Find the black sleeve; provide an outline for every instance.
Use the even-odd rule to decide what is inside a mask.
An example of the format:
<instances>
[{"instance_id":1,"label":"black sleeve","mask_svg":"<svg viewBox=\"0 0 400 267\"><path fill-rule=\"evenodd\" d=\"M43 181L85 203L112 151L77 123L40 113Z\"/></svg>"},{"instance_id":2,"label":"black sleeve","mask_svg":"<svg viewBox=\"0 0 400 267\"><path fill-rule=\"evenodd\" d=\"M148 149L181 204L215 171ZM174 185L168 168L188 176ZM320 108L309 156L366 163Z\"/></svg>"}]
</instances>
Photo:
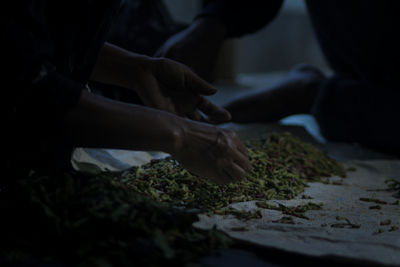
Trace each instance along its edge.
<instances>
[{"instance_id":1,"label":"black sleeve","mask_svg":"<svg viewBox=\"0 0 400 267\"><path fill-rule=\"evenodd\" d=\"M10 85L7 90L3 95L7 96L10 105L19 110L24 109L21 105L34 107L38 107L30 112L39 112L37 119L49 122L55 122L59 121L65 116L66 112L76 104L84 87L82 84L73 81L59 72L56 65L53 61L54 44L48 30L51 25L47 25L46 16L45 1L22 0L15 3L17 4L7 4L7 8L3 9L1 39L4 54L2 63L7 67L3 74Z\"/></svg>"},{"instance_id":2,"label":"black sleeve","mask_svg":"<svg viewBox=\"0 0 400 267\"><path fill-rule=\"evenodd\" d=\"M210 0L206 1L203 9L197 17L212 17L221 20L226 25L228 32L228 37L234 38L235 37L240 37L246 34L252 33L260 29L273 20L282 6L283 0L248 0L244 1L238 0Z\"/></svg>"}]
</instances>

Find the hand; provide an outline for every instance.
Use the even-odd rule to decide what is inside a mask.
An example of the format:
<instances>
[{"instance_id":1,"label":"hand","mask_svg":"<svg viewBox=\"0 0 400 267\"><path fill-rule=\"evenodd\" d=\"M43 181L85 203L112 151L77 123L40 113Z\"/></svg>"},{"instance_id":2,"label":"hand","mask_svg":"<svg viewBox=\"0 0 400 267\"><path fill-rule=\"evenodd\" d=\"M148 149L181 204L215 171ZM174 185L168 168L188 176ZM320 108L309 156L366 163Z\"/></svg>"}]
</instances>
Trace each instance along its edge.
<instances>
[{"instance_id":1,"label":"hand","mask_svg":"<svg viewBox=\"0 0 400 267\"><path fill-rule=\"evenodd\" d=\"M147 106L170 112L191 119L218 123L228 121L231 117L228 111L215 105L206 99L203 95L211 95L216 93L216 89L193 73L189 68L180 63L168 59L160 58L153 58L146 56L136 54L113 45L106 43L103 48L97 63L91 77L94 80L109 84L113 84L136 91L143 101ZM207 119L203 117L200 112L206 115Z\"/></svg>"},{"instance_id":2,"label":"hand","mask_svg":"<svg viewBox=\"0 0 400 267\"><path fill-rule=\"evenodd\" d=\"M207 100L204 96L215 94L218 90L200 78L185 66L177 62L167 59L162 58L160 59L150 59L150 67L137 70L132 78L130 87L134 89L139 95L141 99L147 106L167 111L178 115L182 117L186 117L194 120L218 123L229 121L231 117L229 112ZM208 116L204 117L200 112Z\"/></svg>"},{"instance_id":3,"label":"hand","mask_svg":"<svg viewBox=\"0 0 400 267\"><path fill-rule=\"evenodd\" d=\"M226 32L225 26L222 23L215 19L207 18L200 18L192 23L189 27L169 38L157 51L154 56L159 57L165 57L183 63L204 79L208 81L214 81L213 72L220 48L225 38Z\"/></svg>"},{"instance_id":4,"label":"hand","mask_svg":"<svg viewBox=\"0 0 400 267\"><path fill-rule=\"evenodd\" d=\"M163 151L170 154L191 172L219 183L231 182L243 178L250 169L250 164L246 148L233 131L222 129L212 125L182 118L171 113L146 107L115 101L83 90L79 103L68 113L64 126L69 137L75 146L154 151Z\"/></svg>"},{"instance_id":5,"label":"hand","mask_svg":"<svg viewBox=\"0 0 400 267\"><path fill-rule=\"evenodd\" d=\"M233 131L216 127L208 124L191 121L187 121L184 125L180 141L174 151L171 152L172 156L176 159L187 169L193 173L202 177L208 178L218 183L225 183L237 181L245 177L246 173L251 170L251 165L248 156L247 149Z\"/></svg>"}]
</instances>

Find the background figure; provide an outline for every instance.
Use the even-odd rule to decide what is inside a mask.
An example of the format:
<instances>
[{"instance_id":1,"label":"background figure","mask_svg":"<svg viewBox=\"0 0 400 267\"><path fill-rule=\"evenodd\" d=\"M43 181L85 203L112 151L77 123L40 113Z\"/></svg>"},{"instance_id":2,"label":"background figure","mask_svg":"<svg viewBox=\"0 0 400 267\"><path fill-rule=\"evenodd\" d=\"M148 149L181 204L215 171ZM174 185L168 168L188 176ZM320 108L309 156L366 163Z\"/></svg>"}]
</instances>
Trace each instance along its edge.
<instances>
[{"instance_id":1,"label":"background figure","mask_svg":"<svg viewBox=\"0 0 400 267\"><path fill-rule=\"evenodd\" d=\"M400 62L398 50L399 42L395 37L398 20L396 13L397 4L393 2L367 1L323 1L309 0L305 2L320 46L333 72L332 76L326 78L316 69L311 66L300 66L291 72L286 79L273 88L266 88L264 93L251 94L240 99L234 99L226 106L233 116L233 120L239 122L276 121L285 116L301 113L311 113L316 117L323 135L330 141L355 142L383 151L398 154L400 150L399 131L396 122L400 114L400 107L396 102L400 97L400 90L395 76ZM256 0L243 2L239 1L209 0L190 27L168 40L161 49L161 55L173 58L190 66L194 65L193 61L206 61L207 45L195 45L214 35L217 28L222 26L222 39L236 38L257 31L272 21L281 7L282 1L266 1ZM184 55L190 50L197 56L183 58L175 55ZM209 21L213 26L206 27L204 21Z\"/></svg>"},{"instance_id":2,"label":"background figure","mask_svg":"<svg viewBox=\"0 0 400 267\"><path fill-rule=\"evenodd\" d=\"M2 80L9 86L4 91L4 104L2 108L5 119L6 171L23 176L27 175L33 170L47 173L64 171L72 168L70 160L73 147L82 147L158 151L169 153L191 172L218 181L242 178L250 168L246 149L234 132L211 125L207 122L221 122L230 120L230 113L215 105L203 96L215 94L218 90L200 78L184 65L169 59L155 58L135 53L106 42L110 26L120 8L120 0L103 2L83 1L71 1L29 0L16 4L10 1L1 12L1 35L6 68L2 74ZM110 99L91 92L87 85L92 80L121 87L136 93L147 107Z\"/></svg>"},{"instance_id":3,"label":"background figure","mask_svg":"<svg viewBox=\"0 0 400 267\"><path fill-rule=\"evenodd\" d=\"M399 127L396 126L400 112L400 106L396 103L400 98L400 89L396 78L400 61L398 49L400 43L396 35L395 25L400 23L395 11L397 5L393 2L367 1L329 1L323 4L317 1L309 0L307 4L316 34L324 54L334 72L333 76L324 81L317 96L313 109L313 113L319 122L322 133L329 139L336 141L357 142L378 149L393 153L400 154Z\"/></svg>"},{"instance_id":4,"label":"background figure","mask_svg":"<svg viewBox=\"0 0 400 267\"><path fill-rule=\"evenodd\" d=\"M107 41L120 47L133 52L150 56L153 56L159 47L170 37L188 26L174 21L169 11L162 0L125 0L121 2L120 9L110 29ZM101 83L102 82L91 81L90 86L92 90L104 96L123 101L133 103L142 104L141 100L135 92L122 87Z\"/></svg>"}]
</instances>

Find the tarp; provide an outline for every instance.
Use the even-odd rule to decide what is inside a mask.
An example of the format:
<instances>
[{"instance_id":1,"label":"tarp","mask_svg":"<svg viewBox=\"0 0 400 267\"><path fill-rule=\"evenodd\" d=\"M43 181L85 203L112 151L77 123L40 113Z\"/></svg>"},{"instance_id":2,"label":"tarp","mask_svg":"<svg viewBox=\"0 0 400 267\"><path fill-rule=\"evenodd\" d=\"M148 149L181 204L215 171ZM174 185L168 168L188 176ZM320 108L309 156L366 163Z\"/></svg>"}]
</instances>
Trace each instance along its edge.
<instances>
[{"instance_id":1,"label":"tarp","mask_svg":"<svg viewBox=\"0 0 400 267\"><path fill-rule=\"evenodd\" d=\"M295 126L252 124L242 125L231 123L223 126L235 130L243 141L253 139L264 138L273 132L283 132L288 131L313 144L345 164L347 168L355 168L355 171L348 171L348 178L330 177L330 184L324 183L310 183L304 193L309 199L302 199L301 195L291 200L272 200L268 203L275 205L295 206L309 202L323 203L322 210L311 210L304 213L309 219L293 217L294 224L273 222L287 216L280 211L268 209L262 209L262 218L245 221L239 220L230 215L224 216L217 215L210 217L203 215L199 215L200 220L193 225L199 228L208 229L215 226L237 240L241 240L259 245L267 248L271 248L318 257L336 257L361 262L368 262L391 265L400 265L400 205L396 204L397 199L395 193L385 190L388 185L384 182L388 179L395 179L400 180L400 160L383 154L374 152L353 144L318 143L303 127ZM156 152L142 152L100 149L92 149L78 148L73 157L73 163L76 169L87 171L121 170L147 163L153 158L162 158L168 154ZM257 208L254 201L233 204L232 206L240 210L252 210ZM378 200L385 204L364 201L372 199Z\"/></svg>"}]
</instances>

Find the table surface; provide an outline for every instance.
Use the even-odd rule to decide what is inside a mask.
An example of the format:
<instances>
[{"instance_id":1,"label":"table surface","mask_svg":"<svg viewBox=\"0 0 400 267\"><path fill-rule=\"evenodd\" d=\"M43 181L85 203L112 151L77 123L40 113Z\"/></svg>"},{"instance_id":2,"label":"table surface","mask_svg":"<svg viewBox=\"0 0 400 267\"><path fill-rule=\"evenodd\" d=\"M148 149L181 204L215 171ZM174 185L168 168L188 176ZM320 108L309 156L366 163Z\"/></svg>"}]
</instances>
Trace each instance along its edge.
<instances>
[{"instance_id":1,"label":"table surface","mask_svg":"<svg viewBox=\"0 0 400 267\"><path fill-rule=\"evenodd\" d=\"M219 221L205 221L205 225L209 223L216 223L223 230L232 236L242 241L239 246L231 249L222 250L217 253L202 258L199 264L203 266L290 266L302 264L313 265L336 265L340 264L364 266L375 262L363 260L363 253L357 252L364 249L365 257L371 259L375 257L369 257L368 252L378 249L381 257L391 257L391 253L396 250L400 256L400 238L399 231L391 233L387 232L379 236L372 234L379 226L380 217L391 217L393 225L400 226L400 207L389 207L381 212L372 215L373 219L369 220L367 203L359 203L359 196L384 198L390 201L394 200L390 194L367 192L378 186L384 186L385 177L400 179L400 159L371 150L367 149L356 144L331 143L326 141L320 133L317 124L312 116L304 114L290 116L275 124L261 124L241 125L229 123L221 126L236 130L242 139L257 138L264 134L282 131L289 131L312 143L326 152L331 156L347 164L355 164L358 170L346 180L347 185L343 187L332 188L332 185L313 184L308 190L307 194L313 195L316 200L323 200L327 209L323 215L316 213L315 225L309 222L299 222L304 232L313 227L319 231L320 235L315 235L313 240L308 241L311 231L297 238L308 240L303 243L297 240L298 247L304 246L303 250L289 245L285 241L290 241L296 231L292 229L287 230L286 226L271 228L269 221L255 222L250 225L256 235L251 238L227 231L223 226L238 223L231 219ZM215 95L208 98L217 104L221 104L242 93L272 85L284 76L280 73L240 76L237 84L216 84L220 91ZM77 162L90 158L95 165L108 164L107 169L128 167L133 162L123 162L127 158L134 158L134 162L144 163L152 157L161 155L152 153L105 150L82 150ZM351 220L368 220L362 230L353 234L346 229L336 232L321 230L321 221L326 220L338 213L334 206L341 201L343 202L343 198L353 201L351 205L343 205L341 212L351 217ZM344 257L339 255L350 256L345 250L340 251L340 246L332 246L332 250L338 251L335 256L330 255L323 250L319 250L317 246L323 246L332 243L344 241L348 242L350 235L354 235L353 241L358 244L351 244L348 249L355 249L356 258ZM371 236L371 240L379 245L366 248L365 244ZM331 239L326 243L322 242L318 243L318 239L325 238L329 234ZM266 218L280 215L266 212ZM392 250L385 249L391 241L393 245ZM380 263L394 263L389 260ZM399 240L390 241L392 237ZM317 247L313 247L311 243L315 243ZM358 213L364 214L364 217L358 215ZM310 223L309 229L305 224ZM325 195L331 195L327 199Z\"/></svg>"}]
</instances>

